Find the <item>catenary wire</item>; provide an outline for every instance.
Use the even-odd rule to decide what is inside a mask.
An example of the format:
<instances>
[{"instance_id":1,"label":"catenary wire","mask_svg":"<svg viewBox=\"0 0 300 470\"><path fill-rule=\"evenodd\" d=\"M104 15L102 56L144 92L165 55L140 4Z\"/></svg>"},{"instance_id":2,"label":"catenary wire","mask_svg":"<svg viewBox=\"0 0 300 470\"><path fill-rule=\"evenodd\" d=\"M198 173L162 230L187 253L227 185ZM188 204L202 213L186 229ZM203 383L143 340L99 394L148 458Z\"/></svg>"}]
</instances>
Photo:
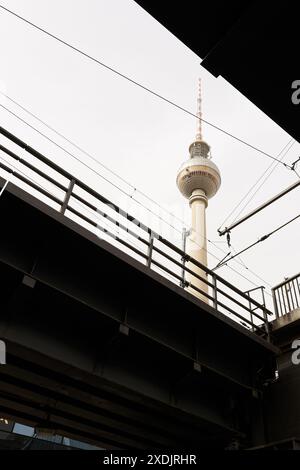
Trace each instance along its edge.
<instances>
[{"instance_id":1,"label":"catenary wire","mask_svg":"<svg viewBox=\"0 0 300 470\"><path fill-rule=\"evenodd\" d=\"M250 188L240 201L231 211L219 226L219 230L224 225L245 200L252 191L255 188L268 172L272 168L271 172L269 173L251 197L239 212L233 222L235 221L242 212L249 204L254 197L279 164L278 162L271 162L271 163L261 175L258 179ZM291 149L295 143L295 141L292 137L287 144L282 149L277 156L278 158L281 156L280 160L284 160L283 159Z\"/></svg>"},{"instance_id":2,"label":"catenary wire","mask_svg":"<svg viewBox=\"0 0 300 470\"><path fill-rule=\"evenodd\" d=\"M273 167L271 171L264 179L251 197L247 202L240 210L232 222L233 223L235 222L242 213L244 210L250 203L253 199L257 193L265 183L272 174L276 168L278 164L277 162ZM287 150L284 154L282 158L288 153L296 142L297 141L293 141L289 148ZM295 172L294 168L293 171Z\"/></svg>"},{"instance_id":3,"label":"catenary wire","mask_svg":"<svg viewBox=\"0 0 300 470\"><path fill-rule=\"evenodd\" d=\"M182 224L185 224L180 218L170 211L162 206L153 199L148 195L139 189L117 173L113 170L101 162L95 157L88 152L73 141L51 126L31 111L27 109L24 105L22 105L14 99L9 96L5 93L0 90L0 94L2 95L29 115L42 124L50 130L82 153L87 156L92 160L121 181L127 185L135 192L140 194L152 203L173 217L177 220Z\"/></svg>"},{"instance_id":4,"label":"catenary wire","mask_svg":"<svg viewBox=\"0 0 300 470\"><path fill-rule=\"evenodd\" d=\"M33 23L23 17L12 11L0 4L0 8L13 15L19 19L32 26L40 31L56 40L84 56L89 59L110 70L125 79L163 100L194 117L199 118L198 116L173 102L169 100L150 89L132 79L109 66L101 62L97 59L93 57L81 50L63 40ZM233 135L222 129L203 119L202 121L220 131L233 138L264 155L279 163L281 163L287 168L292 169L292 167L282 162L276 158L252 145Z\"/></svg>"},{"instance_id":5,"label":"catenary wire","mask_svg":"<svg viewBox=\"0 0 300 470\"><path fill-rule=\"evenodd\" d=\"M163 210L177 220L183 225L186 223L180 218L162 206L149 196L126 180L121 176L98 160L88 152L51 126L38 116L5 93L0 90L0 93L10 101L57 135L73 146L78 150L90 158L96 163L103 167L106 170L126 184L135 192L140 194L158 207ZM270 166L265 171L240 202L221 225L225 223L235 210L243 201L251 191L258 183L271 167L275 164L272 170L253 195L252 197L242 209L243 210L251 201L257 192L279 164L279 163L272 162ZM286 148L291 144L281 158L281 161L295 143L294 139L292 137L277 156L279 157ZM207 239L211 243L217 243L220 241L212 242L211 240ZM69 152L60 146L59 148L67 152ZM58 146L57 143L51 140L51 142ZM69 153L73 158L77 158L74 155ZM172 229L177 229L176 228L171 225ZM6 107L5 110L10 111ZM43 133L43 137L47 137ZM166 224L168 222L163 219ZM82 160L79 161L83 164ZM138 202L134 197L133 199ZM103 177L103 176L96 173L100 176ZM117 188L121 191L121 188ZM158 214L155 214L158 218Z\"/></svg>"},{"instance_id":6,"label":"catenary wire","mask_svg":"<svg viewBox=\"0 0 300 470\"><path fill-rule=\"evenodd\" d=\"M150 213L154 215L163 222L168 224L173 229L178 231L178 228L177 228L168 222L163 218L144 205L143 203L139 201L133 196L134 192L132 194L128 193L117 185L104 176L92 167L76 156L71 152L59 144L42 132L22 118L12 111L0 103L0 107L1 107L20 121L29 127L50 142L61 150L68 154L70 156L83 165L88 169L104 180L122 193L127 197L132 199L139 205L145 209Z\"/></svg>"},{"instance_id":7,"label":"catenary wire","mask_svg":"<svg viewBox=\"0 0 300 470\"><path fill-rule=\"evenodd\" d=\"M0 8L10 14L28 24L43 33L69 48L101 66L109 70L124 79L162 100L191 116L201 120L201 121L219 131L263 155L282 164L286 168L292 170L291 166L282 162L277 158L253 145L208 121L198 116L185 108L166 98L162 95L143 85L135 80L102 62L94 57L48 31L0 4Z\"/></svg>"},{"instance_id":8,"label":"catenary wire","mask_svg":"<svg viewBox=\"0 0 300 470\"><path fill-rule=\"evenodd\" d=\"M249 245L237 253L236 253L226 260L226 264L235 258L240 256L240 254L244 253L258 244L264 241L277 232L284 228L288 225L296 220L300 217L300 213L298 215L289 220L272 231L265 235L261 237L255 242ZM218 267L219 267L223 266L220 263Z\"/></svg>"}]
</instances>

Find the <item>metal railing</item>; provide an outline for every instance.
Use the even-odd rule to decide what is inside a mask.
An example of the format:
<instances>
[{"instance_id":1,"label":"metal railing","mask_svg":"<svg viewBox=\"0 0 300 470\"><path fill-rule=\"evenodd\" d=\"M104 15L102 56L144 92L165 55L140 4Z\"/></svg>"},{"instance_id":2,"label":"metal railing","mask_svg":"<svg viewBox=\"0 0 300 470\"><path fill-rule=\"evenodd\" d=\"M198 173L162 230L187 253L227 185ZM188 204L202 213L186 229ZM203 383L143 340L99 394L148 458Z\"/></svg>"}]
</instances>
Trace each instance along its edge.
<instances>
[{"instance_id":1,"label":"metal railing","mask_svg":"<svg viewBox=\"0 0 300 470\"><path fill-rule=\"evenodd\" d=\"M274 306L275 314L277 318L290 312L300 307L300 273L296 275L285 280L273 288L272 287L272 291Z\"/></svg>"},{"instance_id":2,"label":"metal railing","mask_svg":"<svg viewBox=\"0 0 300 470\"><path fill-rule=\"evenodd\" d=\"M0 150L14 160L57 189L62 194L61 198L48 189L34 181L17 168L13 169L9 166L0 162L0 168L13 175L16 179L29 186L58 205L58 210L66 216L75 216L78 221L91 229L96 229L109 237L112 243L116 243L132 255L137 257L150 269L158 270L182 288L189 287L189 291L193 291L205 297L210 305L221 314L229 316L254 333L270 340L268 319L268 315L274 315L267 308L233 285L188 255L184 251L125 211L102 195L25 143L0 126L0 133L46 166L47 172L38 168L0 144ZM186 280L186 273L208 285L209 294ZM199 268L207 275L201 276L193 270L193 267ZM54 170L57 175L53 177L46 173ZM58 181L63 178L65 183ZM115 228L118 233L114 233Z\"/></svg>"},{"instance_id":3,"label":"metal railing","mask_svg":"<svg viewBox=\"0 0 300 470\"><path fill-rule=\"evenodd\" d=\"M251 310L250 317L252 324L251 330L254 331L255 331L255 329L253 325L253 314L257 309L258 307L253 303L253 299L250 295L258 291L260 292L262 299L262 303L258 303L261 305L265 307L266 305L265 298L265 294L264 289L265 291L265 286L259 286L246 291L245 290L245 294L249 296L249 309Z\"/></svg>"}]
</instances>

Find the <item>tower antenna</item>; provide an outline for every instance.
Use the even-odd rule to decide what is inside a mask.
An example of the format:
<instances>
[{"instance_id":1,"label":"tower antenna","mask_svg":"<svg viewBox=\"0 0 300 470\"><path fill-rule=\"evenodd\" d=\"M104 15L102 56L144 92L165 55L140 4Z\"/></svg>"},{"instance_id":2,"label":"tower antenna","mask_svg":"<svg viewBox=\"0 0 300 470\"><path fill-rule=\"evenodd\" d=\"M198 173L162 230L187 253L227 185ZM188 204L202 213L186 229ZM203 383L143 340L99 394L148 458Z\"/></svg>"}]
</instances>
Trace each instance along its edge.
<instances>
[{"instance_id":1,"label":"tower antenna","mask_svg":"<svg viewBox=\"0 0 300 470\"><path fill-rule=\"evenodd\" d=\"M197 120L196 137L196 141L202 141L202 95L201 82L201 78L199 78L198 81L198 89L197 108L197 112L196 114L198 118Z\"/></svg>"}]
</instances>

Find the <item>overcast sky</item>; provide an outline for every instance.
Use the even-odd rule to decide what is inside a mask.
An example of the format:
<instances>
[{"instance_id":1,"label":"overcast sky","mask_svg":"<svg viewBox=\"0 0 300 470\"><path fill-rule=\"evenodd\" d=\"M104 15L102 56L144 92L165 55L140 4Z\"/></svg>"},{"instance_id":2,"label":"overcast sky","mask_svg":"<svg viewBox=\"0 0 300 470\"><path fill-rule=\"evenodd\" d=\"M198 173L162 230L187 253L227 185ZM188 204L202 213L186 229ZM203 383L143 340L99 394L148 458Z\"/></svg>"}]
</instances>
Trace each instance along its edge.
<instances>
[{"instance_id":1,"label":"overcast sky","mask_svg":"<svg viewBox=\"0 0 300 470\"><path fill-rule=\"evenodd\" d=\"M110 168L188 224L189 216L188 202L183 199L176 186L176 176L179 165L188 157L188 147L194 138L197 120L79 55L5 12L0 10L1 72L0 77L2 90L96 157L102 163ZM219 76L217 80L202 68L200 59L132 0L25 0L3 0L2 4L86 52L191 111L196 112L197 79L201 75L203 87L203 117L276 157L290 140L290 136ZM213 159L220 169L222 177L222 188L209 204L207 212L208 238L216 242L219 248L228 252L224 239L218 236L217 229L236 204L270 164L270 159L203 124L204 137L211 146ZM121 205L126 210L132 210L149 225L161 230L173 240L179 240L180 235L158 219L113 188L2 109L0 109L1 125ZM243 262L266 281L268 288L300 270L299 220L243 255ZM299 188L231 233L234 249L240 250L299 213ZM295 181L297 175L279 165L245 210L247 212ZM254 286L224 266L218 272L243 290ZM181 231L182 224L135 192L134 196ZM2 97L2 103L59 142L64 142ZM231 266L257 285L263 283L249 271L232 260ZM296 143L284 158L289 164L300 155L300 145ZM105 176L110 174L101 167L72 148L76 154ZM208 251L220 258L225 255L209 243ZM130 193L131 188L110 175L114 182ZM212 267L218 262L210 255L208 264Z\"/></svg>"}]
</instances>

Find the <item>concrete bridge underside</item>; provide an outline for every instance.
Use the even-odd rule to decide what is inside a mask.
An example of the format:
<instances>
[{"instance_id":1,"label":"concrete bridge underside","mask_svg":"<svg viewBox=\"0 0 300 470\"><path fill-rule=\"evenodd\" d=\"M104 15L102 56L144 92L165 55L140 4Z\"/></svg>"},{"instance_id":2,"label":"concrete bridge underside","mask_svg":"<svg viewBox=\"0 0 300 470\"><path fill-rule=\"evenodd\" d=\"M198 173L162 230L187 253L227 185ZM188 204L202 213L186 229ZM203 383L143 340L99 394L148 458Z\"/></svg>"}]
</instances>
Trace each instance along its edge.
<instances>
[{"instance_id":1,"label":"concrete bridge underside","mask_svg":"<svg viewBox=\"0 0 300 470\"><path fill-rule=\"evenodd\" d=\"M108 449L192 447L205 448L224 448L235 436L248 447L263 439L262 393L266 382L274 374L276 348L150 269L9 182L0 198L0 278L1 292L0 337L7 343L7 365L0 366L0 414L34 426L38 425L54 429L59 433L92 443ZM5 183L0 178L0 187Z\"/></svg>"}]
</instances>

